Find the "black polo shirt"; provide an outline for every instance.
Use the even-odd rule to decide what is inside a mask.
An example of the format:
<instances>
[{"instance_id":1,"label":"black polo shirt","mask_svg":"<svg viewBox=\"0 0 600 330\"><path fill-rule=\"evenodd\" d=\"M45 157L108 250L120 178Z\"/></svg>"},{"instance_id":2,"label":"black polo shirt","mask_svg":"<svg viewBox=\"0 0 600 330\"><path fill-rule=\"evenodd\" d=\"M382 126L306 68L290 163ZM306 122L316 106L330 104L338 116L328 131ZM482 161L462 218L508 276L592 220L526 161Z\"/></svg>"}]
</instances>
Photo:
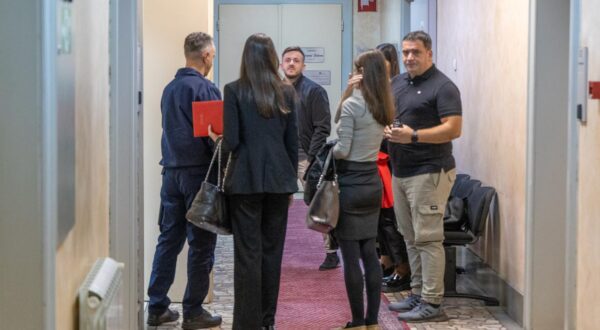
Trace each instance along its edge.
<instances>
[{"instance_id":1,"label":"black polo shirt","mask_svg":"<svg viewBox=\"0 0 600 330\"><path fill-rule=\"evenodd\" d=\"M459 90L453 82L433 65L433 66L421 75L411 79L407 72L397 76L392 80L392 89L395 100L396 112L395 119L414 129L423 129L433 127L441 124L441 118L456 115L462 115L462 109ZM455 161L452 155L452 142L442 143L443 144L420 143L403 144L395 143L389 143L390 157L393 169L393 175L397 177L408 177L422 174L439 172L442 168L447 172L455 167Z\"/></svg>"}]
</instances>

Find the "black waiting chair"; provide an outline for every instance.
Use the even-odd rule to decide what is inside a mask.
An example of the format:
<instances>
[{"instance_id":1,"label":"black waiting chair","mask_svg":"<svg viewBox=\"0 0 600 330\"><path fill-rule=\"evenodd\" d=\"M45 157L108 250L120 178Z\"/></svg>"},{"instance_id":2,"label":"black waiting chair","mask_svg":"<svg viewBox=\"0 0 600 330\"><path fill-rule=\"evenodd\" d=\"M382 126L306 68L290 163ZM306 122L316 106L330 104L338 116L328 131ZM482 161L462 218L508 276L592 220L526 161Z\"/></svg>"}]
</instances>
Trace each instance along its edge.
<instances>
[{"instance_id":1,"label":"black waiting chair","mask_svg":"<svg viewBox=\"0 0 600 330\"><path fill-rule=\"evenodd\" d=\"M451 192L450 201L458 199L464 201L464 212L460 217L461 225L453 224L451 226L445 223L445 238L444 243L446 258L445 281L445 297L453 297L477 299L484 301L487 306L498 306L500 302L496 298L474 294L460 293L456 291L456 279L457 273L463 273L464 270L456 266L456 247L475 243L482 234L487 220L490 214L490 208L492 201L496 199L496 192L494 188L482 186L480 181L464 177L456 180Z\"/></svg>"}]
</instances>

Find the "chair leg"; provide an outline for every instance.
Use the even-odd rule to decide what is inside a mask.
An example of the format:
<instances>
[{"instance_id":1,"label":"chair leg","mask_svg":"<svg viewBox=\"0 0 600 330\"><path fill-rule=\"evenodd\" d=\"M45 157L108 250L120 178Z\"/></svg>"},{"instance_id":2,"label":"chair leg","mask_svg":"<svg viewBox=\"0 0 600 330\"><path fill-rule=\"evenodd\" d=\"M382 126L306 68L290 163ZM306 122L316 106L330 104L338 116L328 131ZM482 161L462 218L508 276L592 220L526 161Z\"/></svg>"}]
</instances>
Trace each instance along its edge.
<instances>
[{"instance_id":1,"label":"chair leg","mask_svg":"<svg viewBox=\"0 0 600 330\"><path fill-rule=\"evenodd\" d=\"M445 287L445 291L450 292L456 292L456 273L457 275L456 266L456 248L453 246L444 246L446 258L445 269L444 283Z\"/></svg>"},{"instance_id":2,"label":"chair leg","mask_svg":"<svg viewBox=\"0 0 600 330\"><path fill-rule=\"evenodd\" d=\"M482 300L485 304L487 306L499 306L499 300L493 297L484 296L480 295L463 293L453 292L445 292L444 297L459 298L464 298Z\"/></svg>"},{"instance_id":3,"label":"chair leg","mask_svg":"<svg viewBox=\"0 0 600 330\"><path fill-rule=\"evenodd\" d=\"M445 246L446 261L444 282L445 286L445 292L444 297L461 298L465 298L481 300L488 306L499 306L499 302L497 298L473 294L464 293L460 293L456 291L456 285L457 273L464 274L464 268L456 268L456 247L452 246ZM459 272L459 269L463 271Z\"/></svg>"}]
</instances>

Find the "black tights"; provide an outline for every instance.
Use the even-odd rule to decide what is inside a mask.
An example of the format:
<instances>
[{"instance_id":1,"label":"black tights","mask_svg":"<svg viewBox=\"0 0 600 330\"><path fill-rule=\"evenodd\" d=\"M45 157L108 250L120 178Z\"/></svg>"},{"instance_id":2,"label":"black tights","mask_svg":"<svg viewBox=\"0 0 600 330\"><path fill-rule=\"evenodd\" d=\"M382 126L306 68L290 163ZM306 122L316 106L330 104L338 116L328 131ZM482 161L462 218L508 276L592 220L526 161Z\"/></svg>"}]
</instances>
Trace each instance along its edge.
<instances>
[{"instance_id":1,"label":"black tights","mask_svg":"<svg viewBox=\"0 0 600 330\"><path fill-rule=\"evenodd\" d=\"M378 316L380 304L382 277L382 272L376 250L376 238L362 240L338 240L342 254L344 265L344 276L346 289L351 309L353 326L370 325L378 324ZM367 309L365 318L364 309L363 290L366 283ZM364 281L362 271L360 265L360 258L363 262L364 272Z\"/></svg>"}]
</instances>

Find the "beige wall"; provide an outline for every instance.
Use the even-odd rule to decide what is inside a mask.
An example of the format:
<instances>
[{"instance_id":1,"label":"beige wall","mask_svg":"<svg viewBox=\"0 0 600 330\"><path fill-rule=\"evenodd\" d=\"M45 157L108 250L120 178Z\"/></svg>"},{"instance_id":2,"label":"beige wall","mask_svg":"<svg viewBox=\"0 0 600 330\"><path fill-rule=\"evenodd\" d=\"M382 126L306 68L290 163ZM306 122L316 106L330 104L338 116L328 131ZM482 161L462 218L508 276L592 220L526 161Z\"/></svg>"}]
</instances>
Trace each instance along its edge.
<instances>
[{"instance_id":1,"label":"beige wall","mask_svg":"<svg viewBox=\"0 0 600 330\"><path fill-rule=\"evenodd\" d=\"M206 32L212 35L213 25L213 8L212 1L198 0L179 0L175 1L153 0L145 0L143 8L143 41L144 53L143 64L144 112L143 131L144 201L144 253L145 279L144 290L146 290L159 231L157 223L160 202L161 168L158 164L161 158L161 135L162 131L161 122L160 101L163 89L174 77L177 70L185 65L185 59L183 53L183 45L185 37L192 32L199 31ZM179 258L175 285L172 291L172 298L176 301L182 298L185 282L185 275L186 253L181 253ZM213 78L211 73L208 78Z\"/></svg>"},{"instance_id":2,"label":"beige wall","mask_svg":"<svg viewBox=\"0 0 600 330\"><path fill-rule=\"evenodd\" d=\"M108 256L109 250L109 238L108 234L109 216L108 198L109 194L109 78L108 74L109 62L109 2L73 2L73 12L74 24L73 28L76 65L75 123L76 127L76 196L75 225L57 251L56 258L56 328L62 330L77 329L77 291L96 259Z\"/></svg>"},{"instance_id":3,"label":"beige wall","mask_svg":"<svg viewBox=\"0 0 600 330\"><path fill-rule=\"evenodd\" d=\"M500 208L500 222L489 226L485 237L477 250L508 284L523 295L525 284L525 253L524 248L525 226L526 113L527 102L528 24L528 2L517 0L497 0L491 1L464 0L450 2L438 1L438 67L456 83L462 93L463 111L463 136L454 143L458 173L466 173L488 185L495 187L498 193ZM456 71L453 65L456 60Z\"/></svg>"},{"instance_id":4,"label":"beige wall","mask_svg":"<svg viewBox=\"0 0 600 330\"><path fill-rule=\"evenodd\" d=\"M600 322L600 304L596 301L600 291L600 284L598 280L600 272L600 242L599 238L600 230L600 174L598 167L600 163L600 100L588 100L588 119L585 125L580 126L579 145L579 180L580 184L578 193L579 203L578 241L577 308L577 329L597 329ZM581 36L580 45L589 47L589 60L588 77L590 81L600 81L600 22L600 2L593 0L581 0L582 6Z\"/></svg>"},{"instance_id":5,"label":"beige wall","mask_svg":"<svg viewBox=\"0 0 600 330\"><path fill-rule=\"evenodd\" d=\"M401 14L400 9L400 1L396 0L381 0L377 2L377 12L358 12L358 0L353 0L352 10L353 14L353 59L362 52L366 50L375 48L379 43L388 42L398 45L402 37L400 29L400 19Z\"/></svg>"}]
</instances>

